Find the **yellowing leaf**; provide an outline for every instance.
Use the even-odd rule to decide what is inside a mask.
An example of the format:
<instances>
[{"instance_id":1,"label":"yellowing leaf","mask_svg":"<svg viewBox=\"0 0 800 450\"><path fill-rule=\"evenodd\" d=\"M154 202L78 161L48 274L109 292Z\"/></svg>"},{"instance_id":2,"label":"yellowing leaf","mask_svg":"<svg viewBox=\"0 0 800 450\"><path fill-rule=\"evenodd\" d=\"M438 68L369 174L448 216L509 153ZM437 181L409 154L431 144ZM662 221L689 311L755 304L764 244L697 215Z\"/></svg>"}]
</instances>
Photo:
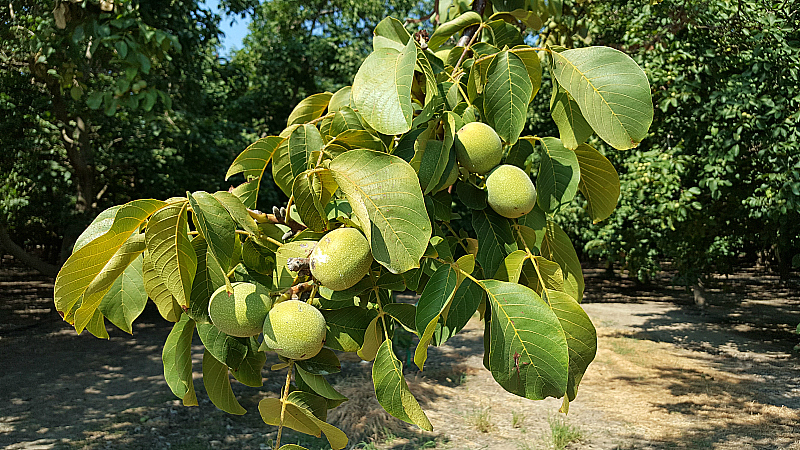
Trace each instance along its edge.
<instances>
[{"instance_id":1,"label":"yellowing leaf","mask_svg":"<svg viewBox=\"0 0 800 450\"><path fill-rule=\"evenodd\" d=\"M153 267L172 295L181 306L188 307L192 284L197 268L197 258L188 236L187 212L188 202L183 202L170 204L153 214L145 231L145 239L147 248Z\"/></svg>"}]
</instances>

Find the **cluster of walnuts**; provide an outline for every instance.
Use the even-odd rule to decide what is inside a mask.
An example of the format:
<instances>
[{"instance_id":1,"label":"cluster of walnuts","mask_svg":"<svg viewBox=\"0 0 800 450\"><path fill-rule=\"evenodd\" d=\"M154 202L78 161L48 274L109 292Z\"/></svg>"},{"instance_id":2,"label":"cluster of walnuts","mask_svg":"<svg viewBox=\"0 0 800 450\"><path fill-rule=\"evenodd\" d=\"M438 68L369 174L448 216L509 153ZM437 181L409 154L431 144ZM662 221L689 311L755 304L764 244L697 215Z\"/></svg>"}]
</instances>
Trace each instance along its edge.
<instances>
[{"instance_id":1,"label":"cluster of walnuts","mask_svg":"<svg viewBox=\"0 0 800 450\"><path fill-rule=\"evenodd\" d=\"M225 334L238 337L255 336L263 332L265 346L273 350L282 357L293 360L305 360L317 355L323 346L326 336L326 321L318 309L308 303L297 300L285 300L274 304L267 290L259 285L246 282L232 283L233 291L229 293L226 286L221 286L212 296L209 303L209 317L216 327ZM366 275L370 268L373 259L367 239L356 228L339 228L325 235L310 254L309 263L312 275L322 285L336 291L349 289Z\"/></svg>"},{"instance_id":2,"label":"cluster of walnuts","mask_svg":"<svg viewBox=\"0 0 800 450\"><path fill-rule=\"evenodd\" d=\"M465 125L456 133L455 142L458 162L470 172L482 175L488 173L485 183L488 197L487 201L494 211L507 218L518 218L530 212L536 204L536 191L532 181L526 172L516 166L504 164L499 166L503 154L501 140L496 132L490 126L480 122L472 122Z\"/></svg>"},{"instance_id":3,"label":"cluster of walnuts","mask_svg":"<svg viewBox=\"0 0 800 450\"><path fill-rule=\"evenodd\" d=\"M284 300L274 304L269 294L263 287L246 282L232 284L233 291L229 293L226 286L222 286L213 294L209 304L209 317L219 330L231 336L244 337L255 336L263 332L265 345L282 357L293 360L305 360L318 354L324 344L326 335L326 322L319 310L306 302L295 300ZM499 165L502 158L502 142L495 130L480 121L465 124L456 134L455 143L458 163L470 172L486 176L487 203L499 214L508 218L518 218L530 212L536 203L536 191L531 179L525 171L513 165ZM311 274L318 283L334 291L347 290L367 275L373 261L369 244L363 234L355 228L343 227L327 233L315 246L308 259ZM451 186L458 178L458 168L454 167L444 186Z\"/></svg>"}]
</instances>

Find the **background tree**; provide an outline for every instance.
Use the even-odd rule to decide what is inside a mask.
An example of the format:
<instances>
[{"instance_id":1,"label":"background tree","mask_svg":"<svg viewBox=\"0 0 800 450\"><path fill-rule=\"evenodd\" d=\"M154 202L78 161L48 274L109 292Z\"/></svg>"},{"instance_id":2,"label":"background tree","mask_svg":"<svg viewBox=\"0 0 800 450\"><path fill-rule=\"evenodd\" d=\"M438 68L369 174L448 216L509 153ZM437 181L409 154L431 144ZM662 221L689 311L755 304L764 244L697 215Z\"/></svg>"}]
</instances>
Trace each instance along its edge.
<instances>
[{"instance_id":1,"label":"background tree","mask_svg":"<svg viewBox=\"0 0 800 450\"><path fill-rule=\"evenodd\" d=\"M653 87L657 109L650 137L630 152L605 152L621 173L620 206L610 220L593 226L578 207L564 225L583 241L585 253L618 262L644 282L667 260L673 261L681 282L689 284L711 273L728 273L739 263L753 264L757 259L774 265L785 279L789 274L792 258L800 252L798 205L800 190L800 130L797 125L800 118L800 38L798 2L740 1L666 1L651 5L630 1L617 1L575 4L565 2L564 15L542 36L550 42L570 46L611 45L631 55L645 69ZM546 110L534 113L534 127L550 112Z\"/></svg>"}]
</instances>

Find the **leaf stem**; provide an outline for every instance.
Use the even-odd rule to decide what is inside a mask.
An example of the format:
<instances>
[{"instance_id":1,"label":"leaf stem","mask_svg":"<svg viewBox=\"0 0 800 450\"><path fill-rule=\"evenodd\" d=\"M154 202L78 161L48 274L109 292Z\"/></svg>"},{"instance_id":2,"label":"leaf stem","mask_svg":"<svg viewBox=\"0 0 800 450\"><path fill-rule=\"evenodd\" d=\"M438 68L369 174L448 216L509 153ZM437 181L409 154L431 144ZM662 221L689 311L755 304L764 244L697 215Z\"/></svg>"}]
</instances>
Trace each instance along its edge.
<instances>
[{"instance_id":1,"label":"leaf stem","mask_svg":"<svg viewBox=\"0 0 800 450\"><path fill-rule=\"evenodd\" d=\"M284 244L277 240L268 236L263 236L263 239L267 240L267 241L277 245L280 246L284 245Z\"/></svg>"},{"instance_id":2,"label":"leaf stem","mask_svg":"<svg viewBox=\"0 0 800 450\"><path fill-rule=\"evenodd\" d=\"M315 297L317 293L318 287L315 283L312 288L312 291L307 302L309 304L311 304L315 298Z\"/></svg>"},{"instance_id":3,"label":"leaf stem","mask_svg":"<svg viewBox=\"0 0 800 450\"><path fill-rule=\"evenodd\" d=\"M458 239L458 243L460 244L467 254L471 254L469 250L463 242L463 239L458 236L458 235L452 227L448 222L443 222L443 223L448 230L452 233L452 235Z\"/></svg>"},{"instance_id":4,"label":"leaf stem","mask_svg":"<svg viewBox=\"0 0 800 450\"><path fill-rule=\"evenodd\" d=\"M333 117L336 113L337 112L329 112L329 113L325 115L313 120L306 123L307 124L315 124L327 118L329 118Z\"/></svg>"},{"instance_id":5,"label":"leaf stem","mask_svg":"<svg viewBox=\"0 0 800 450\"><path fill-rule=\"evenodd\" d=\"M280 442L285 418L285 411L287 402L286 400L288 396L292 373L294 365L294 361L290 360L285 384L281 399L281 406L280 421L278 430L274 449L278 450L280 446Z\"/></svg>"},{"instance_id":6,"label":"leaf stem","mask_svg":"<svg viewBox=\"0 0 800 450\"><path fill-rule=\"evenodd\" d=\"M521 232L520 227L516 220L514 220L514 228L522 242L526 252L532 263L537 274L537 277L541 286L543 293L545 288L545 284L540 269L538 262L534 258L534 256L528 246ZM549 299L547 302L549 303Z\"/></svg>"}]
</instances>

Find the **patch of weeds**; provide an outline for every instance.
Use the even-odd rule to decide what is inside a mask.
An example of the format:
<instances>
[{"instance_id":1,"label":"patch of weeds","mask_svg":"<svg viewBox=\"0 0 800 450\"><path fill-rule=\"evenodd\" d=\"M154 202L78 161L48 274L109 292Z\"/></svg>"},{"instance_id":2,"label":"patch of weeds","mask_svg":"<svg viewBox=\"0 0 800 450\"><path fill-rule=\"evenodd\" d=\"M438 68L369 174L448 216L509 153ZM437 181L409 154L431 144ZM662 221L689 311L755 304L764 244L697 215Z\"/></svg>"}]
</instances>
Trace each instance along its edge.
<instances>
[{"instance_id":1,"label":"patch of weeds","mask_svg":"<svg viewBox=\"0 0 800 450\"><path fill-rule=\"evenodd\" d=\"M362 441L354 446L353 448L355 449L366 450L378 450L378 449L375 443L371 442L367 443Z\"/></svg>"},{"instance_id":2,"label":"patch of weeds","mask_svg":"<svg viewBox=\"0 0 800 450\"><path fill-rule=\"evenodd\" d=\"M425 436L420 438L421 440L419 444L412 449L420 449L418 450L427 449L432 449L437 447L441 443L446 443L450 440L446 437L429 437Z\"/></svg>"},{"instance_id":3,"label":"patch of weeds","mask_svg":"<svg viewBox=\"0 0 800 450\"><path fill-rule=\"evenodd\" d=\"M637 341L636 339L623 339L621 340L615 340L611 341L611 347L614 352L621 355L627 355L634 354L636 350L635 350L634 346Z\"/></svg>"},{"instance_id":4,"label":"patch of weeds","mask_svg":"<svg viewBox=\"0 0 800 450\"><path fill-rule=\"evenodd\" d=\"M512 411L512 427L515 428L522 428L526 417L524 413L519 413L515 411Z\"/></svg>"},{"instance_id":5,"label":"patch of weeds","mask_svg":"<svg viewBox=\"0 0 800 450\"><path fill-rule=\"evenodd\" d=\"M389 428L384 427L383 432L383 437L384 435L383 441L390 444L398 438L398 436L393 433Z\"/></svg>"},{"instance_id":6,"label":"patch of weeds","mask_svg":"<svg viewBox=\"0 0 800 450\"><path fill-rule=\"evenodd\" d=\"M491 408L487 407L477 410L473 410L473 412L468 415L468 419L469 423L473 426L479 431L483 433L489 433L493 429L493 425L490 419L490 414Z\"/></svg>"},{"instance_id":7,"label":"patch of weeds","mask_svg":"<svg viewBox=\"0 0 800 450\"><path fill-rule=\"evenodd\" d=\"M563 450L571 443L579 441L584 438L584 432L576 426L568 423L566 419L559 417L551 417L547 419L550 429L550 435L547 440L553 450Z\"/></svg>"}]
</instances>

